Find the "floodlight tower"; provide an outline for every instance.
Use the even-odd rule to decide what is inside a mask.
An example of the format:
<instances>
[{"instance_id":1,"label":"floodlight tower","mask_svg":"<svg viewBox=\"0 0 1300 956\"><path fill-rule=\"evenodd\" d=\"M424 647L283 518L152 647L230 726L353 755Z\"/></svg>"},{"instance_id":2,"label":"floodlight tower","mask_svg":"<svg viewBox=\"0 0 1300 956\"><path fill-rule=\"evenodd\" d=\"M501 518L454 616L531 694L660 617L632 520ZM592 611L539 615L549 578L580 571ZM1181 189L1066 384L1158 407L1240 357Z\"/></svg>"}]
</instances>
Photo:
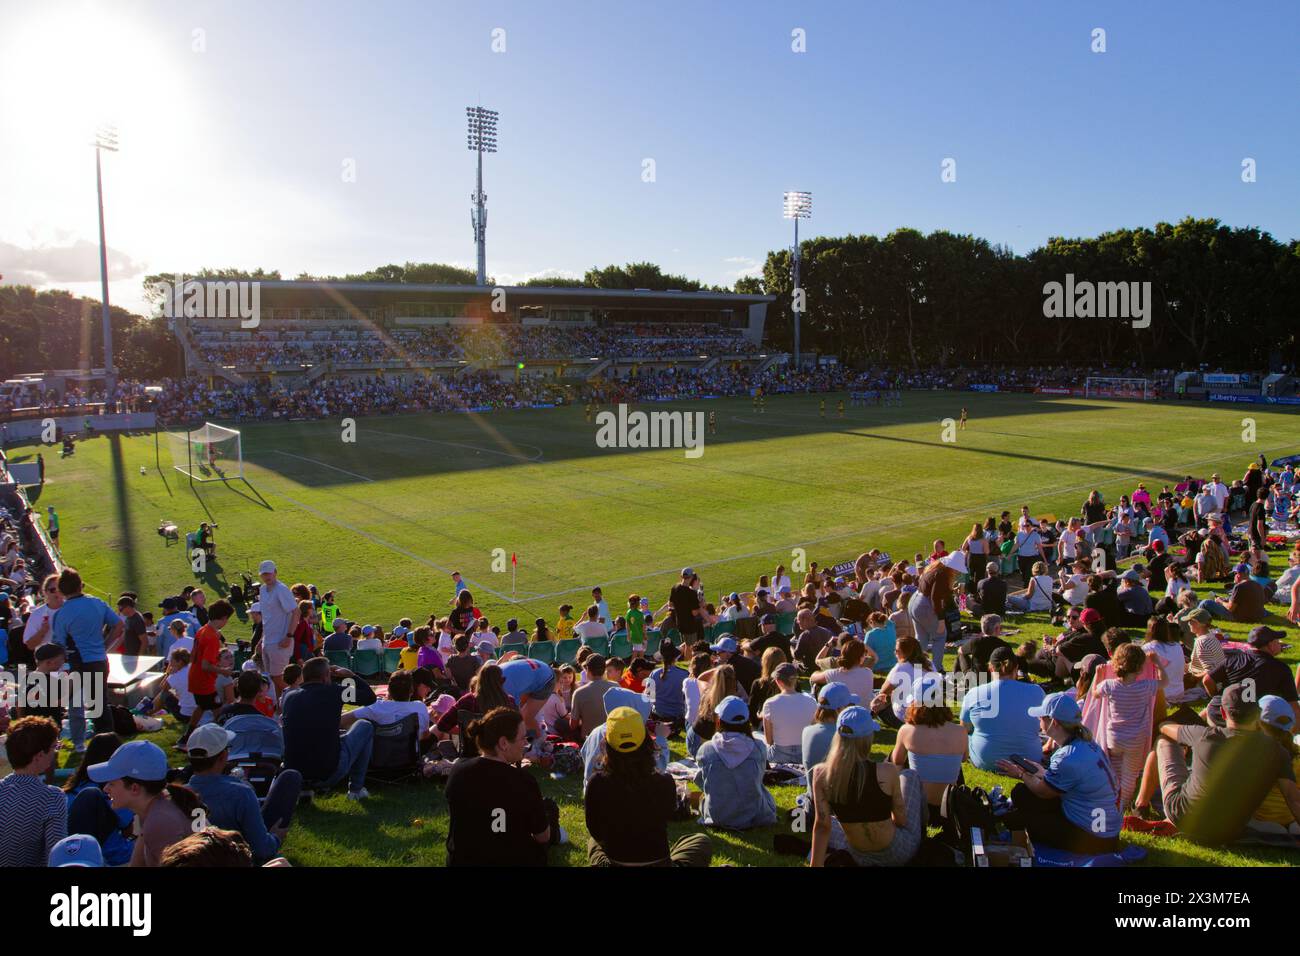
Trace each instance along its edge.
<instances>
[{"instance_id":1,"label":"floodlight tower","mask_svg":"<svg viewBox=\"0 0 1300 956\"><path fill-rule=\"evenodd\" d=\"M800 289L800 245L798 235L798 223L800 219L811 218L812 197L809 191L786 191L784 195L784 218L794 219L794 243L792 251L792 269L793 287L796 292ZM801 309L795 309L794 314L794 348L796 369L800 368L801 361L800 342L800 331Z\"/></svg>"},{"instance_id":2,"label":"floodlight tower","mask_svg":"<svg viewBox=\"0 0 1300 956\"><path fill-rule=\"evenodd\" d=\"M477 172L476 191L470 197L474 204L471 215L477 253L477 285L486 286L486 250L485 246L486 226L486 195L483 191L483 154L497 152L497 132L498 112L478 106L466 108L468 125L468 149L477 153Z\"/></svg>"},{"instance_id":3,"label":"floodlight tower","mask_svg":"<svg viewBox=\"0 0 1300 956\"><path fill-rule=\"evenodd\" d=\"M92 143L95 148L101 276L102 310L102 327L104 351L105 385L106 400L110 401L115 384L115 369L113 360L106 250L101 163L101 152L106 151L118 152L118 141L116 128L112 126L100 126Z\"/></svg>"}]
</instances>

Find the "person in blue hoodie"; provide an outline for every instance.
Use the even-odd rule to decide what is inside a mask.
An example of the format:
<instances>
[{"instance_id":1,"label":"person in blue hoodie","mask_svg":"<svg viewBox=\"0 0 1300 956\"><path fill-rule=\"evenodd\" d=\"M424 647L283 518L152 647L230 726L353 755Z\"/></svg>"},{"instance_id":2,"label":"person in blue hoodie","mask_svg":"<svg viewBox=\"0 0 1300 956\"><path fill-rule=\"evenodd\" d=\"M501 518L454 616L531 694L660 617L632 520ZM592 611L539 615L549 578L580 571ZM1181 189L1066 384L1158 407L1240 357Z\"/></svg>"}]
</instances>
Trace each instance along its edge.
<instances>
[{"instance_id":1,"label":"person in blue hoodie","mask_svg":"<svg viewBox=\"0 0 1300 956\"><path fill-rule=\"evenodd\" d=\"M764 786L763 778L767 765L765 747L750 734L750 717L748 704L738 696L727 696L715 708L717 729L713 737L700 746L696 759L700 772L696 782L703 794L700 804L699 823L735 829L746 829L775 823L777 818L776 804L771 792Z\"/></svg>"},{"instance_id":2,"label":"person in blue hoodie","mask_svg":"<svg viewBox=\"0 0 1300 956\"><path fill-rule=\"evenodd\" d=\"M135 815L130 809L115 810L102 786L88 779L87 770L93 764L106 762L124 741L114 733L101 733L93 736L87 744L86 752L77 769L64 786L68 807L68 833L92 835L101 845L104 864L108 866L121 866L129 863L136 839L132 834Z\"/></svg>"}]
</instances>

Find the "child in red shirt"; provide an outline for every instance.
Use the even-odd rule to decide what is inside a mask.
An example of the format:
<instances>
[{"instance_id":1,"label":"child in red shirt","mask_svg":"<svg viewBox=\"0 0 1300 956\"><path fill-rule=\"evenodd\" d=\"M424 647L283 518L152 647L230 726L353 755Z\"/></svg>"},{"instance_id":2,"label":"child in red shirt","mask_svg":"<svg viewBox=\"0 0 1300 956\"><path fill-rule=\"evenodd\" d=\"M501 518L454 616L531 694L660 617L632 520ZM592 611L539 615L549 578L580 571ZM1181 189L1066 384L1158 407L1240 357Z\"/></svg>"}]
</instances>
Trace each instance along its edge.
<instances>
[{"instance_id":1,"label":"child in red shirt","mask_svg":"<svg viewBox=\"0 0 1300 956\"><path fill-rule=\"evenodd\" d=\"M190 717L189 725L177 745L182 748L193 729L198 726L204 712L209 711L214 719L220 706L216 689L217 675L231 675L231 669L220 667L219 658L225 642L220 632L234 613L233 607L225 600L218 600L208 608L209 620L195 635L188 675L188 690L193 695L196 705Z\"/></svg>"}]
</instances>

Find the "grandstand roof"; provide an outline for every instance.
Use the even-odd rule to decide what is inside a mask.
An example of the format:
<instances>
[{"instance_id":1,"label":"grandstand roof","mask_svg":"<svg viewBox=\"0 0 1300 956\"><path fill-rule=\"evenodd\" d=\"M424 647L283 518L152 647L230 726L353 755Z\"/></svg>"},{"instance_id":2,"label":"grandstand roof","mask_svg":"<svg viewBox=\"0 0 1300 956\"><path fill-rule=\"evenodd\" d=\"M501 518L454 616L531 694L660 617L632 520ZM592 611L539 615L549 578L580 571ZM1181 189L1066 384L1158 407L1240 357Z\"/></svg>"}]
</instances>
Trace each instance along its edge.
<instances>
[{"instance_id":1,"label":"grandstand roof","mask_svg":"<svg viewBox=\"0 0 1300 956\"><path fill-rule=\"evenodd\" d=\"M516 301L577 301L591 305L636 303L647 305L669 306L686 304L740 307L775 302L775 296L721 292L660 291L561 287L449 285L401 283L341 282L305 280L261 280L260 285L262 297L303 299L317 296L335 303L338 297L386 299L416 297L442 297L463 299L468 296L491 296L498 287ZM222 282L230 280L214 278L198 282Z\"/></svg>"}]
</instances>

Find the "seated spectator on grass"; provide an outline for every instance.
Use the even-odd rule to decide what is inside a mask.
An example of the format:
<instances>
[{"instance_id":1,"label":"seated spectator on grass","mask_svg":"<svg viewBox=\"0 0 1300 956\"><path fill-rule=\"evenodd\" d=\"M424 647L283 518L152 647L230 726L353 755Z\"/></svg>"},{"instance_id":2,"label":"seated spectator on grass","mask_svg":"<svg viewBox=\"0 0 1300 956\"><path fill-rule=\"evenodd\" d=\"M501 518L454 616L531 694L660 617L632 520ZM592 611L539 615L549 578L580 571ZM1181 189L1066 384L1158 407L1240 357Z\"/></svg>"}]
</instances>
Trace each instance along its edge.
<instances>
[{"instance_id":1,"label":"seated spectator on grass","mask_svg":"<svg viewBox=\"0 0 1300 956\"><path fill-rule=\"evenodd\" d=\"M763 652L760 664L760 677L750 686L749 701L752 722L757 729L762 727L761 712L768 699L781 692L774 675L777 667L788 662L788 656L778 647L770 647Z\"/></svg>"},{"instance_id":2,"label":"seated spectator on grass","mask_svg":"<svg viewBox=\"0 0 1300 956\"><path fill-rule=\"evenodd\" d=\"M796 622L797 637L793 645L793 654L795 661L806 671L810 673L817 670L816 659L833 637L832 631L817 623L815 612L809 608L803 608L797 613Z\"/></svg>"},{"instance_id":3,"label":"seated spectator on grass","mask_svg":"<svg viewBox=\"0 0 1300 956\"><path fill-rule=\"evenodd\" d=\"M760 712L769 762L798 764L802 757L802 735L804 728L811 724L817 708L816 699L798 690L798 669L793 663L782 663L774 669L773 677L779 692L767 698Z\"/></svg>"},{"instance_id":4,"label":"seated spectator on grass","mask_svg":"<svg viewBox=\"0 0 1300 956\"><path fill-rule=\"evenodd\" d=\"M68 807L68 828L70 832L89 835L95 838L101 849L103 860L109 867L128 864L133 851L135 836L131 831L135 819L133 813L126 809L115 810L109 797L102 787L89 779L87 771L91 765L106 762L124 742L115 733L96 734L89 742L82 761L63 787Z\"/></svg>"},{"instance_id":5,"label":"seated spectator on grass","mask_svg":"<svg viewBox=\"0 0 1300 956\"><path fill-rule=\"evenodd\" d=\"M923 676L913 688L908 704L906 722L898 731L891 759L898 767L907 766L917 773L925 788L931 825L941 826L940 807L944 792L948 786L962 781L961 766L967 755L967 734L944 699L944 680L941 674L931 673Z\"/></svg>"},{"instance_id":6,"label":"seated spectator on grass","mask_svg":"<svg viewBox=\"0 0 1300 956\"><path fill-rule=\"evenodd\" d=\"M1282 638L1286 636L1285 632L1261 625L1253 628L1249 635L1250 649L1224 648L1224 664L1211 676L1215 684L1219 688L1240 684L1251 687L1256 699L1266 695L1275 695L1290 703L1300 719L1300 698L1290 666L1279 659ZM1220 699L1215 695L1206 708L1204 716L1207 723L1213 726L1225 726L1220 711Z\"/></svg>"},{"instance_id":7,"label":"seated spectator on grass","mask_svg":"<svg viewBox=\"0 0 1300 956\"><path fill-rule=\"evenodd\" d=\"M1023 589L1011 593L1006 597L1007 609L1020 613L1050 611L1053 605L1053 585L1045 562L1037 561L1032 564L1031 576Z\"/></svg>"},{"instance_id":8,"label":"seated spectator on grass","mask_svg":"<svg viewBox=\"0 0 1300 956\"><path fill-rule=\"evenodd\" d=\"M56 761L59 742L59 727L49 718L32 716L10 722L5 748L12 772L0 780L0 867L45 867L53 847L67 834L67 802L62 792L45 783L45 777Z\"/></svg>"},{"instance_id":9,"label":"seated spectator on grass","mask_svg":"<svg viewBox=\"0 0 1300 956\"><path fill-rule=\"evenodd\" d=\"M445 661L447 671L457 692L462 694L468 691L472 679L482 665L481 659L470 653L470 638L466 635L458 635L454 640L454 655Z\"/></svg>"},{"instance_id":10,"label":"seated spectator on grass","mask_svg":"<svg viewBox=\"0 0 1300 956\"><path fill-rule=\"evenodd\" d=\"M580 743L575 722L571 715L571 697L577 677L576 670L570 665L566 664L557 668L557 679L551 694L538 714L537 721L543 735L554 735L563 741Z\"/></svg>"},{"instance_id":11,"label":"seated spectator on grass","mask_svg":"<svg viewBox=\"0 0 1300 956\"><path fill-rule=\"evenodd\" d=\"M1281 698L1273 695L1265 695L1259 699L1261 731L1275 741L1290 755L1293 774L1300 770L1300 749L1293 738L1297 722L1290 704ZM1249 825L1251 830L1278 832L1279 827L1295 836L1300 836L1300 826L1280 787L1275 784L1255 811Z\"/></svg>"},{"instance_id":12,"label":"seated spectator on grass","mask_svg":"<svg viewBox=\"0 0 1300 956\"><path fill-rule=\"evenodd\" d=\"M1186 653L1180 628L1163 617L1152 617L1147 624L1146 642L1142 646L1143 650L1154 657L1162 679L1162 687L1166 703L1178 703L1183 699L1185 687Z\"/></svg>"},{"instance_id":13,"label":"seated spectator on grass","mask_svg":"<svg viewBox=\"0 0 1300 956\"><path fill-rule=\"evenodd\" d=\"M957 671L964 672L984 673L988 668L991 655L999 647L1013 649L1012 645L1001 637L1002 625L1002 617L996 614L984 614L980 620L980 635L959 644L957 655ZM1070 612L1077 616L1077 612Z\"/></svg>"},{"instance_id":14,"label":"seated spectator on grass","mask_svg":"<svg viewBox=\"0 0 1300 956\"><path fill-rule=\"evenodd\" d=\"M414 682L411 672L398 671L389 676L387 699L377 699L371 703L345 712L340 716L339 727L345 732L358 721L367 720L378 727L398 723L410 715L415 715L417 719L418 733L421 743L426 746L432 734L430 707L422 699L414 698Z\"/></svg>"},{"instance_id":15,"label":"seated spectator on grass","mask_svg":"<svg viewBox=\"0 0 1300 956\"><path fill-rule=\"evenodd\" d=\"M900 637L896 643L895 652L898 662L890 671L882 688L871 701L870 710L885 725L896 729L902 726L906 717L906 702L913 686L922 674L934 670L929 659L925 654L919 642L914 637Z\"/></svg>"},{"instance_id":16,"label":"seated spectator on grass","mask_svg":"<svg viewBox=\"0 0 1300 956\"><path fill-rule=\"evenodd\" d=\"M130 741L117 748L106 762L89 766L87 772L89 780L103 785L115 810L129 809L137 818L134 828L137 835L129 866L159 866L163 852L172 844L189 836L193 829L195 813L202 805L196 793L187 787L166 783L168 770L166 753L149 741Z\"/></svg>"},{"instance_id":17,"label":"seated spectator on grass","mask_svg":"<svg viewBox=\"0 0 1300 956\"><path fill-rule=\"evenodd\" d=\"M346 779L349 799L360 800L368 796L364 785L373 745L374 725L367 721L356 721L341 735L340 730L344 701L364 707L373 704L376 698L369 684L345 668L330 665L327 659L318 657L303 664L303 685L285 694L281 704L285 745L284 765L300 772L308 788L330 789Z\"/></svg>"},{"instance_id":18,"label":"seated spectator on grass","mask_svg":"<svg viewBox=\"0 0 1300 956\"><path fill-rule=\"evenodd\" d=\"M762 745L751 736L748 704L741 697L731 696L722 700L713 712L716 723L714 735L700 746L695 758L700 770L696 781L702 792L699 823L733 829L746 829L776 823L777 816L775 800L762 781L767 763Z\"/></svg>"},{"instance_id":19,"label":"seated spectator on grass","mask_svg":"<svg viewBox=\"0 0 1300 956\"><path fill-rule=\"evenodd\" d=\"M711 656L706 653L696 653L692 657L687 669L688 677L683 681L682 689L686 710L683 722L684 727L689 728L696 723L700 715L702 693L706 685L701 683L701 677L710 670L712 662Z\"/></svg>"},{"instance_id":20,"label":"seated spectator on grass","mask_svg":"<svg viewBox=\"0 0 1300 956\"><path fill-rule=\"evenodd\" d=\"M255 670L241 670L235 680L235 701L223 707L217 714L216 722L223 725L232 717L249 714L265 714L256 702L269 680Z\"/></svg>"},{"instance_id":21,"label":"seated spectator on grass","mask_svg":"<svg viewBox=\"0 0 1300 956\"><path fill-rule=\"evenodd\" d=\"M229 757L229 744L235 735L217 724L208 724L191 733L188 757L193 772L188 785L202 798L210 825L240 833L248 844L256 862L263 863L277 856L287 831L303 785L299 771L285 768L276 775L264 800L260 802L252 786L241 778L226 773Z\"/></svg>"},{"instance_id":22,"label":"seated spectator on grass","mask_svg":"<svg viewBox=\"0 0 1300 956\"><path fill-rule=\"evenodd\" d=\"M603 700L605 692L618 684L606 679L607 661L602 655L593 653L584 662L584 673L588 680L573 693L572 710L577 720L580 733L584 739L594 727L604 723L606 715Z\"/></svg>"},{"instance_id":23,"label":"seated spectator on grass","mask_svg":"<svg viewBox=\"0 0 1300 956\"><path fill-rule=\"evenodd\" d=\"M874 661L871 665L872 671L887 674L897 662L895 648L898 637L911 635L911 631L900 633L894 620L882 611L876 611L869 615L867 621L868 628L863 641L874 657ZM870 697L863 696L864 701Z\"/></svg>"},{"instance_id":24,"label":"seated spectator on grass","mask_svg":"<svg viewBox=\"0 0 1300 956\"><path fill-rule=\"evenodd\" d=\"M1119 626L1125 618L1125 611L1119 600L1118 593L1118 582L1114 571L1101 571L1091 575L1088 581L1088 593L1084 603L1085 609L1095 610L1101 617L1105 627Z\"/></svg>"},{"instance_id":25,"label":"seated spectator on grass","mask_svg":"<svg viewBox=\"0 0 1300 956\"><path fill-rule=\"evenodd\" d=\"M1098 743L1105 751L1118 784L1121 810L1127 808L1138 787L1147 755L1151 748L1153 714L1163 714L1165 709L1160 680L1142 677L1147 661L1146 653L1136 644L1128 643L1116 649L1111 661L1113 676L1092 682L1090 695L1100 700L1103 717Z\"/></svg>"},{"instance_id":26,"label":"seated spectator on grass","mask_svg":"<svg viewBox=\"0 0 1300 956\"><path fill-rule=\"evenodd\" d=\"M606 692L603 702L606 712L610 712L619 707L631 708L641 715L649 730L653 728L652 736L656 745L656 762L660 770L666 770L669 756L666 738L666 727L662 727L653 721L650 703L646 698L625 688L614 686ZM584 767L584 787L599 768L604 746L605 721L593 728L584 741L580 751Z\"/></svg>"},{"instance_id":27,"label":"seated spectator on grass","mask_svg":"<svg viewBox=\"0 0 1300 956\"><path fill-rule=\"evenodd\" d=\"M1000 761L997 769L1021 781L1011 791L1013 810L1006 818L1008 824L1025 828L1034 844L1082 854L1110 853L1117 849L1121 820L1118 810L1118 786L1105 754L1083 725L1081 709L1071 692L1052 694L1027 712L1040 720L1040 731L1050 737L1051 755L1046 767L1032 755L1018 754L1034 768L1029 772L1009 760Z\"/></svg>"},{"instance_id":28,"label":"seated spectator on grass","mask_svg":"<svg viewBox=\"0 0 1300 956\"><path fill-rule=\"evenodd\" d=\"M1250 578L1251 569L1247 564L1237 564L1233 570L1233 588L1226 601L1220 597L1205 599L1198 606L1207 611L1212 617L1247 623L1257 623L1263 621L1267 615L1266 602L1266 595L1263 588Z\"/></svg>"},{"instance_id":29,"label":"seated spectator on grass","mask_svg":"<svg viewBox=\"0 0 1300 956\"><path fill-rule=\"evenodd\" d=\"M761 677L761 666L759 662L738 653L739 649L736 639L726 634L708 648L714 656L715 665L720 666L726 664L733 668L739 685L747 696L751 692L752 685Z\"/></svg>"},{"instance_id":30,"label":"seated spectator on grass","mask_svg":"<svg viewBox=\"0 0 1300 956\"><path fill-rule=\"evenodd\" d=\"M871 743L879 726L865 707L848 706L838 714L835 738L825 761L811 769L814 816L810 865L817 867L825 866L829 852L844 851L857 866L902 866L915 856L925 834L925 793L920 781L912 770L902 770L891 761L876 762L871 759Z\"/></svg>"},{"instance_id":31,"label":"seated spectator on grass","mask_svg":"<svg viewBox=\"0 0 1300 956\"><path fill-rule=\"evenodd\" d=\"M1150 595L1144 586L1141 574L1132 568L1121 575L1116 597L1123 611L1120 626L1145 627L1147 620L1154 611L1154 605Z\"/></svg>"},{"instance_id":32,"label":"seated spectator on grass","mask_svg":"<svg viewBox=\"0 0 1300 956\"><path fill-rule=\"evenodd\" d=\"M440 718L437 724L438 731L444 734L449 734L458 729L465 730L459 726L459 713L463 711L480 715L497 708L517 709L516 701L505 691L503 677L500 666L494 663L484 665L471 681L470 689L455 702L455 706Z\"/></svg>"},{"instance_id":33,"label":"seated spectator on grass","mask_svg":"<svg viewBox=\"0 0 1300 956\"><path fill-rule=\"evenodd\" d=\"M1070 622L1072 628L1051 647L1043 647L1026 660L1025 667L1032 675L1050 679L1066 679L1071 677L1075 665L1089 654L1096 654L1106 657L1110 656L1101 638L1107 627L1103 614L1096 608L1088 607L1079 612L1077 623L1071 615Z\"/></svg>"},{"instance_id":34,"label":"seated spectator on grass","mask_svg":"<svg viewBox=\"0 0 1300 956\"><path fill-rule=\"evenodd\" d=\"M988 670L992 679L969 689L963 699L959 721L970 735L969 756L972 765L981 770L996 772L1000 762L1016 755L1033 758L1041 755L1038 720L1028 714L1030 709L1041 705L1045 694L1037 684L1017 679L1020 661L1010 648L997 648L990 654Z\"/></svg>"},{"instance_id":35,"label":"seated spectator on grass","mask_svg":"<svg viewBox=\"0 0 1300 956\"><path fill-rule=\"evenodd\" d=\"M637 693L642 693L645 688L645 682L654 669L654 664L650 661L643 657L634 657L630 663L627 671L620 682L620 685Z\"/></svg>"},{"instance_id":36,"label":"seated spectator on grass","mask_svg":"<svg viewBox=\"0 0 1300 956\"><path fill-rule=\"evenodd\" d=\"M1165 826L1174 825L1182 836L1209 846L1225 845L1238 839L1269 793L1276 788L1295 820L1300 821L1300 791L1296 785L1291 751L1260 730L1260 708L1253 691L1238 683L1225 689L1222 699L1223 728L1167 722L1161 725L1155 749L1148 761L1136 807L1136 815L1124 821L1133 829L1169 833L1143 819L1158 784L1161 793ZM1190 749L1190 769L1186 751Z\"/></svg>"},{"instance_id":37,"label":"seated spectator on grass","mask_svg":"<svg viewBox=\"0 0 1300 956\"><path fill-rule=\"evenodd\" d=\"M817 685L833 682L843 683L861 699L870 699L874 694L874 675L872 666L875 662L875 656L862 641L847 635L842 635L841 651L837 666L815 672L809 677L815 691ZM890 657L894 655L890 646Z\"/></svg>"},{"instance_id":38,"label":"seated spectator on grass","mask_svg":"<svg viewBox=\"0 0 1300 956\"><path fill-rule=\"evenodd\" d=\"M611 710L605 725L605 744L600 768L588 781L585 796L586 825L589 833L588 858L590 866L707 866L711 857L711 841L706 833L688 834L669 845L667 825L676 816L679 802L674 779L656 767L653 739L648 736L642 714L631 708L621 707Z\"/></svg>"},{"instance_id":39,"label":"seated spectator on grass","mask_svg":"<svg viewBox=\"0 0 1300 956\"><path fill-rule=\"evenodd\" d=\"M527 746L525 723L519 711L499 706L471 723L465 731L474 739L480 756L458 761L448 777L444 791L449 813L447 841L447 865L453 867L472 866L529 867L546 865L547 848L558 828L558 808L544 801L535 776L518 767Z\"/></svg>"},{"instance_id":40,"label":"seated spectator on grass","mask_svg":"<svg viewBox=\"0 0 1300 956\"><path fill-rule=\"evenodd\" d=\"M665 639L660 642L659 653L662 663L660 667L652 671L646 682L645 696L651 702L653 719L670 724L673 732L681 732L686 725L687 704L684 688L690 674L682 668L675 666L680 657L680 650L669 640Z\"/></svg>"},{"instance_id":41,"label":"seated spectator on grass","mask_svg":"<svg viewBox=\"0 0 1300 956\"><path fill-rule=\"evenodd\" d=\"M818 705L811 724L804 728L801 738L801 762L809 774L814 766L825 761L835 736L837 715L846 707L859 705L861 699L844 684L833 682L824 684L816 688ZM811 801L811 785L809 781L808 800Z\"/></svg>"}]
</instances>

